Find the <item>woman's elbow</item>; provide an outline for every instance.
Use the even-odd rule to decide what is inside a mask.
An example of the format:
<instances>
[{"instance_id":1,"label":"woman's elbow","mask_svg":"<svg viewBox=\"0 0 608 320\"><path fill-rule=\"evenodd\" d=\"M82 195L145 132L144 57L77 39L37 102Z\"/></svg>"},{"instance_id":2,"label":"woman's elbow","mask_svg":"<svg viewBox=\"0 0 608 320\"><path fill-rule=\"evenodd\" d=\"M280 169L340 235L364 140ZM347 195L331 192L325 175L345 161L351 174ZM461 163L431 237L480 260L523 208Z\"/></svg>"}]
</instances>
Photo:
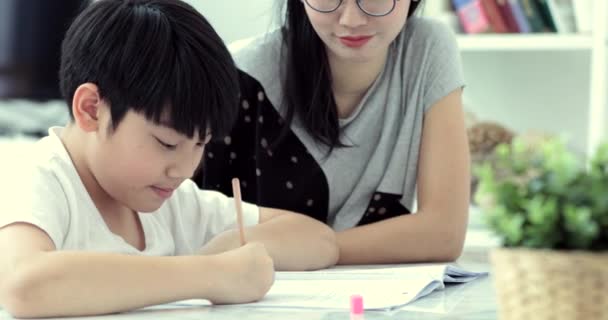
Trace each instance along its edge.
<instances>
[{"instance_id":1,"label":"woman's elbow","mask_svg":"<svg viewBox=\"0 0 608 320\"><path fill-rule=\"evenodd\" d=\"M461 256L463 252L465 239L466 235L466 230L461 231L459 230L451 230L451 232L445 232L441 238L442 240L440 244L439 243L440 248L437 252L439 253L438 260L446 262L452 262L457 260Z\"/></svg>"},{"instance_id":2,"label":"woman's elbow","mask_svg":"<svg viewBox=\"0 0 608 320\"><path fill-rule=\"evenodd\" d=\"M435 222L437 232L434 238L438 240L436 243L437 260L444 262L452 262L460 258L463 252L467 229L468 221L468 203L461 206L455 206L450 210L445 208L436 211L443 212L449 212L449 219ZM459 207L461 209L455 209Z\"/></svg>"},{"instance_id":3,"label":"woman's elbow","mask_svg":"<svg viewBox=\"0 0 608 320\"><path fill-rule=\"evenodd\" d=\"M442 260L446 261L447 262L453 262L460 258L462 254L463 250L463 245L453 245L446 249L444 253L442 254L444 255Z\"/></svg>"}]
</instances>

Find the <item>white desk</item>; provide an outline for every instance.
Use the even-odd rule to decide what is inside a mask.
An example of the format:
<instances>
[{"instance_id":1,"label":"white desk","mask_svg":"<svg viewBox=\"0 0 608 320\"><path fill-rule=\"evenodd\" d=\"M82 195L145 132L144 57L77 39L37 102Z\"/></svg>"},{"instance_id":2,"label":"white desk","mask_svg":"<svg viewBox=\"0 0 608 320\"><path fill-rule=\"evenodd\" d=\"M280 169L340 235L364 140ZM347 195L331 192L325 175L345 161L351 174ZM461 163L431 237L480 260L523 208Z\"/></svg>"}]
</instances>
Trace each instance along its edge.
<instances>
[{"instance_id":1,"label":"white desk","mask_svg":"<svg viewBox=\"0 0 608 320\"><path fill-rule=\"evenodd\" d=\"M495 295L491 276L479 279L467 284L450 286L443 291L435 292L411 304L400 310L388 312L374 311L375 312L365 311L365 320L371 320L406 319L410 320L421 319L451 319L482 320L497 319ZM115 315L97 317L75 318L70 319L130 320L151 319L159 320L170 319L201 319L226 320L230 319L265 320L272 319L291 320L335 320L349 320L348 305L346 300L344 310L314 310L292 309L258 308L235 306L211 306L192 308L163 308L159 307ZM486 253L479 251L470 251L465 253L458 263L468 269L475 271L489 271ZM0 309L0 320L12 319L8 314Z\"/></svg>"}]
</instances>

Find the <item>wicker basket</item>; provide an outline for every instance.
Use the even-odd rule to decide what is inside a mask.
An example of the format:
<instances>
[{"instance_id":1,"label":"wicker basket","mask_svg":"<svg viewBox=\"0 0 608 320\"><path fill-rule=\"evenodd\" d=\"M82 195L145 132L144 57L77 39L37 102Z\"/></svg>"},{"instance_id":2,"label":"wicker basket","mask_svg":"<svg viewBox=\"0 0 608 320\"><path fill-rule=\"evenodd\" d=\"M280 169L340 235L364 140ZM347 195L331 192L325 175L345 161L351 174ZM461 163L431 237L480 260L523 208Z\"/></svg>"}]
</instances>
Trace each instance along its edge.
<instances>
[{"instance_id":1,"label":"wicker basket","mask_svg":"<svg viewBox=\"0 0 608 320\"><path fill-rule=\"evenodd\" d=\"M608 319L608 253L572 252L548 250L514 249L501 248L494 250L491 254L491 260L494 270L494 276L497 293L499 320L515 320L532 319L537 320Z\"/></svg>"}]
</instances>

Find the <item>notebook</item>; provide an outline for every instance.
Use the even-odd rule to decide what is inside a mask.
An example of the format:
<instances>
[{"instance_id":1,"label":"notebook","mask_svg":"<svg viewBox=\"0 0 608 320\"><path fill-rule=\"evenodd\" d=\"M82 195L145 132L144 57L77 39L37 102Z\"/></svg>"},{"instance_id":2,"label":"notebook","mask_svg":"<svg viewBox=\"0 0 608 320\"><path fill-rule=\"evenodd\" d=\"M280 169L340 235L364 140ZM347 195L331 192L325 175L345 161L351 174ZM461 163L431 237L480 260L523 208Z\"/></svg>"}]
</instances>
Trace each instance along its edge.
<instances>
[{"instance_id":1,"label":"notebook","mask_svg":"<svg viewBox=\"0 0 608 320\"><path fill-rule=\"evenodd\" d=\"M320 271L304 272L277 272L275 282L265 298L261 301L243 305L248 307L281 308L332 309L343 309L352 294L361 294L364 299L364 306L366 310L392 310L401 308L412 302L422 298L437 290L443 290L447 284L467 283L488 274L484 272L474 272L468 271L454 265L444 264L421 264L415 265L337 267ZM170 304L171 307L186 306L209 305L205 300L186 300Z\"/></svg>"}]
</instances>

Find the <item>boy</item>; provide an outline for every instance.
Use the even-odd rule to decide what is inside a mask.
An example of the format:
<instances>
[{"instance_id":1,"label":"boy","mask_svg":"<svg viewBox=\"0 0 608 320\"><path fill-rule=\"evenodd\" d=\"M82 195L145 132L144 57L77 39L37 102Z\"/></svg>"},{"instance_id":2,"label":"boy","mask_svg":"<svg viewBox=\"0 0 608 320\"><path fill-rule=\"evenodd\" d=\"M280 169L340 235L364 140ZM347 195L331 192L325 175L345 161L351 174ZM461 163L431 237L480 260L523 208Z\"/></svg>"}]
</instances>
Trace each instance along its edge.
<instances>
[{"instance_id":1,"label":"boy","mask_svg":"<svg viewBox=\"0 0 608 320\"><path fill-rule=\"evenodd\" d=\"M3 181L0 206L0 305L15 317L48 317L90 315L118 312L182 299L203 298L215 303L245 303L263 298L273 282L273 268L291 270L323 268L336 263L338 254L333 231L318 221L300 215L243 203L243 212L248 244L239 248L233 200L213 191L200 191L189 179L198 167L205 145L212 136L223 137L228 133L237 113L239 77L228 51L207 21L190 6L180 1L162 0L103 0L94 2L77 17L64 38L60 74L62 91L71 110L72 121L64 128L50 128L49 136L39 141L32 156L17 174L18 181Z\"/></svg>"}]
</instances>

